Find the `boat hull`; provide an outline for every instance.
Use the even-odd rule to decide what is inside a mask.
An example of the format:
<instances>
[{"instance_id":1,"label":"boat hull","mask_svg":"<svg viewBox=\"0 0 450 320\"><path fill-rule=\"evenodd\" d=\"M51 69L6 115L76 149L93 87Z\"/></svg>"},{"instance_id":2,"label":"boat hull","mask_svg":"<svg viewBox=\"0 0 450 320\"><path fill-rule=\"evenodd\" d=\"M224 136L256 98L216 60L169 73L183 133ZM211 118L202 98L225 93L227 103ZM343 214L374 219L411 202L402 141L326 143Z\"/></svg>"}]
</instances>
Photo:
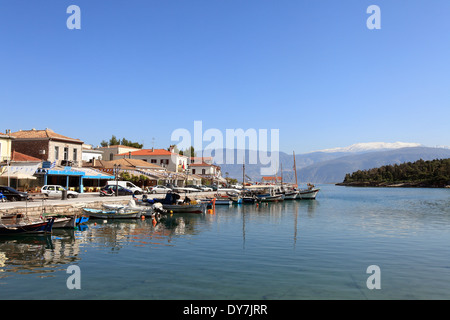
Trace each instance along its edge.
<instances>
[{"instance_id":1,"label":"boat hull","mask_svg":"<svg viewBox=\"0 0 450 320\"><path fill-rule=\"evenodd\" d=\"M264 202L274 202L283 201L284 199L284 195L260 195L262 196L258 196L259 201Z\"/></svg>"},{"instance_id":2,"label":"boat hull","mask_svg":"<svg viewBox=\"0 0 450 320\"><path fill-rule=\"evenodd\" d=\"M298 195L298 199L309 200L313 200L315 199L317 195L320 190L321 189L313 189L309 190L301 190Z\"/></svg>"},{"instance_id":3,"label":"boat hull","mask_svg":"<svg viewBox=\"0 0 450 320\"><path fill-rule=\"evenodd\" d=\"M53 229L58 228L75 228L76 226L77 217L76 216L73 216L69 217L55 217L55 220L53 224Z\"/></svg>"},{"instance_id":4,"label":"boat hull","mask_svg":"<svg viewBox=\"0 0 450 320\"><path fill-rule=\"evenodd\" d=\"M228 199L216 199L215 204L216 205L230 205L234 202L232 200Z\"/></svg>"},{"instance_id":5,"label":"boat hull","mask_svg":"<svg viewBox=\"0 0 450 320\"><path fill-rule=\"evenodd\" d=\"M0 235L9 235L30 234L44 234L51 233L54 221L55 219L51 218L45 221L38 221L25 224L0 224Z\"/></svg>"},{"instance_id":6,"label":"boat hull","mask_svg":"<svg viewBox=\"0 0 450 320\"><path fill-rule=\"evenodd\" d=\"M169 212L176 213L204 213L206 210L206 206L208 206L204 203L199 203L201 204L189 205L175 205L163 204L163 209Z\"/></svg>"},{"instance_id":7,"label":"boat hull","mask_svg":"<svg viewBox=\"0 0 450 320\"><path fill-rule=\"evenodd\" d=\"M106 211L95 209L84 208L83 210L86 215L89 215L89 218L98 219L137 219L141 217L142 213L139 211L122 212L114 211Z\"/></svg>"}]
</instances>

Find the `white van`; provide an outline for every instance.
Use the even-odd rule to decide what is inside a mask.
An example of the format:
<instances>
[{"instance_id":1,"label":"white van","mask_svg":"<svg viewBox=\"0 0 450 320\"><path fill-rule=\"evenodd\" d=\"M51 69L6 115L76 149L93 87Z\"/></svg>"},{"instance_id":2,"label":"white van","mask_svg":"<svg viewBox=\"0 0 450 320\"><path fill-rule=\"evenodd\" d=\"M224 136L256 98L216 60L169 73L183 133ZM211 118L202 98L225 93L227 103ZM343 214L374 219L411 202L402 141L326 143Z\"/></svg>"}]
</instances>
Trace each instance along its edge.
<instances>
[{"instance_id":1,"label":"white van","mask_svg":"<svg viewBox=\"0 0 450 320\"><path fill-rule=\"evenodd\" d=\"M107 185L115 185L117 184L122 187L131 190L133 193L138 194L142 194L143 192L143 190L139 187L133 184L132 182L128 181L116 181L112 180L107 182Z\"/></svg>"}]
</instances>

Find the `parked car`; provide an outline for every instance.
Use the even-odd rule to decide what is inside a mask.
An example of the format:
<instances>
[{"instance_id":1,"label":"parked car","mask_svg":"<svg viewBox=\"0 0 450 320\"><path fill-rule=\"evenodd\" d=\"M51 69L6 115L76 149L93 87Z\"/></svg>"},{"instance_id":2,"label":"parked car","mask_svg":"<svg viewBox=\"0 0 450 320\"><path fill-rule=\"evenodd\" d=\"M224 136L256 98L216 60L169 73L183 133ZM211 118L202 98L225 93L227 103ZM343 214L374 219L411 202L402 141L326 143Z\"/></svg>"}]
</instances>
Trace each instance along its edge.
<instances>
[{"instance_id":1,"label":"parked car","mask_svg":"<svg viewBox=\"0 0 450 320\"><path fill-rule=\"evenodd\" d=\"M105 185L100 191L100 196L112 196L116 194L116 185ZM125 188L119 185L117 191L118 189L118 194L119 196L126 195L133 195L134 193L133 191Z\"/></svg>"},{"instance_id":2,"label":"parked car","mask_svg":"<svg viewBox=\"0 0 450 320\"><path fill-rule=\"evenodd\" d=\"M62 196L63 191L67 191L67 198L77 198L79 194L79 193L74 191L68 190L60 185L44 185L41 189L41 193L46 194L47 194L49 198L61 198Z\"/></svg>"},{"instance_id":3,"label":"parked car","mask_svg":"<svg viewBox=\"0 0 450 320\"><path fill-rule=\"evenodd\" d=\"M173 190L170 188L165 186L159 185L150 188L148 192L151 193L155 194L156 193L165 193L170 192Z\"/></svg>"},{"instance_id":4,"label":"parked car","mask_svg":"<svg viewBox=\"0 0 450 320\"><path fill-rule=\"evenodd\" d=\"M209 192L213 191L213 188L209 187L210 186L200 185L199 188L204 192Z\"/></svg>"},{"instance_id":5,"label":"parked car","mask_svg":"<svg viewBox=\"0 0 450 320\"><path fill-rule=\"evenodd\" d=\"M0 186L0 191L7 200L12 201L24 201L29 199L28 193L24 192L17 191L17 190L11 187L5 186Z\"/></svg>"},{"instance_id":6,"label":"parked car","mask_svg":"<svg viewBox=\"0 0 450 320\"><path fill-rule=\"evenodd\" d=\"M177 187L173 190L180 193L185 193L198 192L202 191L200 189L193 187L185 186L187 187Z\"/></svg>"}]
</instances>

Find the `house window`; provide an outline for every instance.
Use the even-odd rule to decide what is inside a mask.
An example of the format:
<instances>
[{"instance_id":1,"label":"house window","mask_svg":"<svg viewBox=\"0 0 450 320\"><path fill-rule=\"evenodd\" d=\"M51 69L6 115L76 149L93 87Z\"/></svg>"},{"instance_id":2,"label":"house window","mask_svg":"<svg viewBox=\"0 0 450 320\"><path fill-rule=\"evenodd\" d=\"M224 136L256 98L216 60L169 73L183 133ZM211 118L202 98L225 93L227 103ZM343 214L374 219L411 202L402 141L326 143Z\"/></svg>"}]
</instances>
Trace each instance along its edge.
<instances>
[{"instance_id":1,"label":"house window","mask_svg":"<svg viewBox=\"0 0 450 320\"><path fill-rule=\"evenodd\" d=\"M109 156L110 160L111 161L112 161L114 156L114 154L112 153L110 153L110 158Z\"/></svg>"},{"instance_id":2,"label":"house window","mask_svg":"<svg viewBox=\"0 0 450 320\"><path fill-rule=\"evenodd\" d=\"M192 174L195 174L196 169L192 169Z\"/></svg>"},{"instance_id":3,"label":"house window","mask_svg":"<svg viewBox=\"0 0 450 320\"><path fill-rule=\"evenodd\" d=\"M206 170L204 169L202 169L202 174L205 175L206 174Z\"/></svg>"},{"instance_id":4,"label":"house window","mask_svg":"<svg viewBox=\"0 0 450 320\"><path fill-rule=\"evenodd\" d=\"M55 146L55 151L54 149L55 155L55 160L59 160L59 147L57 146Z\"/></svg>"},{"instance_id":5,"label":"house window","mask_svg":"<svg viewBox=\"0 0 450 320\"><path fill-rule=\"evenodd\" d=\"M157 160L155 159L151 159L151 163L156 164L157 162Z\"/></svg>"},{"instance_id":6,"label":"house window","mask_svg":"<svg viewBox=\"0 0 450 320\"><path fill-rule=\"evenodd\" d=\"M77 161L77 150L75 147L73 150L73 161Z\"/></svg>"},{"instance_id":7,"label":"house window","mask_svg":"<svg viewBox=\"0 0 450 320\"><path fill-rule=\"evenodd\" d=\"M66 147L64 149L64 160L68 160L68 157L69 149L70 148Z\"/></svg>"}]
</instances>

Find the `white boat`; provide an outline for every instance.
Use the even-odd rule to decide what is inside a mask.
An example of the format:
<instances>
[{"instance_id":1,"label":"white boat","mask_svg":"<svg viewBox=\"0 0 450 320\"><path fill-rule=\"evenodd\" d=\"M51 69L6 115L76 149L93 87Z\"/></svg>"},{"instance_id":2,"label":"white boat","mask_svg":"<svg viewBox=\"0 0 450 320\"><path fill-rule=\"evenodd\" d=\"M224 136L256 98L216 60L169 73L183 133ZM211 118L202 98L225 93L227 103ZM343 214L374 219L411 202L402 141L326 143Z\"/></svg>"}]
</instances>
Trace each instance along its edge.
<instances>
[{"instance_id":1,"label":"white boat","mask_svg":"<svg viewBox=\"0 0 450 320\"><path fill-rule=\"evenodd\" d=\"M126 205L118 204L108 204L104 203L103 206L104 209L110 211L115 211L119 210L126 211L140 211L143 215L148 216L152 216L155 212L155 204L151 206L147 206L137 205L134 199L131 199Z\"/></svg>"},{"instance_id":2,"label":"white boat","mask_svg":"<svg viewBox=\"0 0 450 320\"><path fill-rule=\"evenodd\" d=\"M315 186L311 184L308 184L308 188L306 189L301 189L299 190L298 199L313 200L315 199L317 195L320 190L320 188L315 188Z\"/></svg>"},{"instance_id":3,"label":"white boat","mask_svg":"<svg viewBox=\"0 0 450 320\"><path fill-rule=\"evenodd\" d=\"M289 190L291 191L287 191L284 193L285 197L284 199L287 200L292 200L297 198L299 194L299 191L297 190Z\"/></svg>"},{"instance_id":4,"label":"white boat","mask_svg":"<svg viewBox=\"0 0 450 320\"><path fill-rule=\"evenodd\" d=\"M284 194L264 194L260 195L257 195L259 201L264 202L274 202L283 201L285 197Z\"/></svg>"}]
</instances>

